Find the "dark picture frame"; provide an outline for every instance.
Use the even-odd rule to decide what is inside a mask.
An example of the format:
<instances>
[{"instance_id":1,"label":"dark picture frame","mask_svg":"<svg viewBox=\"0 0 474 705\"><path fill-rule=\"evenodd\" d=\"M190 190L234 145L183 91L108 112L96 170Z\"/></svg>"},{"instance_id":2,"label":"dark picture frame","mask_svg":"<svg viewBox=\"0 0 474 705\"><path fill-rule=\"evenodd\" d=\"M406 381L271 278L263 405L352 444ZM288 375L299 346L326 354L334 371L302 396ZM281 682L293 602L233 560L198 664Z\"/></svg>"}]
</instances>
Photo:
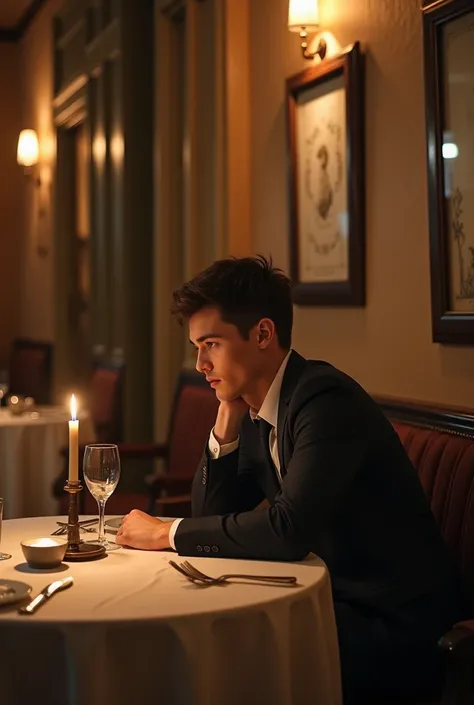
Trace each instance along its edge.
<instances>
[{"instance_id":1,"label":"dark picture frame","mask_svg":"<svg viewBox=\"0 0 474 705\"><path fill-rule=\"evenodd\" d=\"M432 336L434 343L474 345L474 218L470 204L473 200L465 174L474 168L474 157L470 160L472 145L462 127L465 122L468 101L459 91L471 92L474 85L474 70L467 57L463 67L463 44L474 39L474 6L471 0L449 0L433 2L424 0L422 7L424 51L424 61L429 223ZM474 109L474 98L470 104Z\"/></svg>"},{"instance_id":2,"label":"dark picture frame","mask_svg":"<svg viewBox=\"0 0 474 705\"><path fill-rule=\"evenodd\" d=\"M365 163L364 130L364 60L358 41L338 56L326 59L315 66L288 78L286 82L290 215L290 266L293 285L293 300L298 305L365 306Z\"/></svg>"}]
</instances>

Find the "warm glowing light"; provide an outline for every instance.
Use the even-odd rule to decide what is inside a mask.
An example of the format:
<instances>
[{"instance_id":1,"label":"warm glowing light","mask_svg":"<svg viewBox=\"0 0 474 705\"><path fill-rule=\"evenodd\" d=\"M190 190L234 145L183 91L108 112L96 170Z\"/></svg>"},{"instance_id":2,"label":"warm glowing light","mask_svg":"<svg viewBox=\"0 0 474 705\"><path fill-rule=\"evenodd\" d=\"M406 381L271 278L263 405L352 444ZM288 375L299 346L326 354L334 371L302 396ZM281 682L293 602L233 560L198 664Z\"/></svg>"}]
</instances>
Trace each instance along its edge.
<instances>
[{"instance_id":1,"label":"warm glowing light","mask_svg":"<svg viewBox=\"0 0 474 705\"><path fill-rule=\"evenodd\" d=\"M26 167L34 166L38 162L39 152L38 138L35 130L29 129L25 129L20 132L17 150L17 161L19 165Z\"/></svg>"},{"instance_id":2,"label":"warm glowing light","mask_svg":"<svg viewBox=\"0 0 474 705\"><path fill-rule=\"evenodd\" d=\"M77 404L76 399L74 393L71 397L70 406L71 418L74 422L75 421L77 417Z\"/></svg>"},{"instance_id":3,"label":"warm glowing light","mask_svg":"<svg viewBox=\"0 0 474 705\"><path fill-rule=\"evenodd\" d=\"M319 15L318 0L290 0L289 4L288 25L289 30L292 31L300 32L302 27L308 30L316 29L319 25Z\"/></svg>"},{"instance_id":4,"label":"warm glowing light","mask_svg":"<svg viewBox=\"0 0 474 705\"><path fill-rule=\"evenodd\" d=\"M459 149L456 143L452 142L445 142L442 146L442 155L444 159L454 159L458 157L459 153Z\"/></svg>"},{"instance_id":5,"label":"warm glowing light","mask_svg":"<svg viewBox=\"0 0 474 705\"><path fill-rule=\"evenodd\" d=\"M39 538L41 539L37 539L33 542L28 543L28 545L35 547L47 547L58 546L58 542L52 539L48 538Z\"/></svg>"},{"instance_id":6,"label":"warm glowing light","mask_svg":"<svg viewBox=\"0 0 474 705\"><path fill-rule=\"evenodd\" d=\"M99 165L103 164L105 159L107 147L105 136L101 133L98 133L94 138L92 144L92 150L93 156L95 160Z\"/></svg>"}]
</instances>

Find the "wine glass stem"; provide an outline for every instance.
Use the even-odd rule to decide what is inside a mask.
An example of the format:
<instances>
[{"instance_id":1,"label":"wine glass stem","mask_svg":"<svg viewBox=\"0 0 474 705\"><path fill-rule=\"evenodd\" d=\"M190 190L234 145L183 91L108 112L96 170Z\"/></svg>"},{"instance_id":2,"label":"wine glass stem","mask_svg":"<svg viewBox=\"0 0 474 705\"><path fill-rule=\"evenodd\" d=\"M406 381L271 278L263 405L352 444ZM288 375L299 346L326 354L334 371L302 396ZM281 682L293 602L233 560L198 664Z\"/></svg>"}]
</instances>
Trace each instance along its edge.
<instances>
[{"instance_id":1,"label":"wine glass stem","mask_svg":"<svg viewBox=\"0 0 474 705\"><path fill-rule=\"evenodd\" d=\"M106 500L97 500L99 512L99 517L98 538L99 542L105 542L104 520Z\"/></svg>"}]
</instances>

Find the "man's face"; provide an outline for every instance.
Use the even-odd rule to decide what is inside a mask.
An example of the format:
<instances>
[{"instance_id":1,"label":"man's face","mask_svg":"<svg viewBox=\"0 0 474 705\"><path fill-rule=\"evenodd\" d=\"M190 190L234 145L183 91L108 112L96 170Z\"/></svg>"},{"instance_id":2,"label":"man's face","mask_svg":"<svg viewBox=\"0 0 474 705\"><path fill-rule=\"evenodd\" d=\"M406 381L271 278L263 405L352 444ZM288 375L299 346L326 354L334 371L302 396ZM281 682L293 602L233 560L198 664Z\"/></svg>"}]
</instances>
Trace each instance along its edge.
<instances>
[{"instance_id":1,"label":"man's face","mask_svg":"<svg viewBox=\"0 0 474 705\"><path fill-rule=\"evenodd\" d=\"M204 374L215 390L217 398L221 401L228 401L247 394L252 391L255 381L258 377L261 362L257 337L257 326L250 331L249 340L243 339L235 325L222 321L219 310L213 307L200 310L189 319L189 335L191 343L196 347L197 352L196 369Z\"/></svg>"}]
</instances>

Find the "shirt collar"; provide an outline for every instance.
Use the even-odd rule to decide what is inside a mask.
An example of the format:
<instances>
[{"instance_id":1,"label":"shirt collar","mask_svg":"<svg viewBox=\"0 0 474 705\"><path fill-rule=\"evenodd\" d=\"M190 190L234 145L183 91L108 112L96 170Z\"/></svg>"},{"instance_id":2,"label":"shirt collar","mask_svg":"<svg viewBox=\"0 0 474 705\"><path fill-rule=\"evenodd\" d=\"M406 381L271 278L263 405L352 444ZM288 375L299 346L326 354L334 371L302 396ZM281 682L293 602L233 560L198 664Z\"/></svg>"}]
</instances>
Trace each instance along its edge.
<instances>
[{"instance_id":1,"label":"shirt collar","mask_svg":"<svg viewBox=\"0 0 474 705\"><path fill-rule=\"evenodd\" d=\"M265 397L261 407L257 413L250 409L250 416L253 422L254 421L262 418L275 428L277 425L279 400L284 375L286 367L292 351L290 350L282 362Z\"/></svg>"}]
</instances>

